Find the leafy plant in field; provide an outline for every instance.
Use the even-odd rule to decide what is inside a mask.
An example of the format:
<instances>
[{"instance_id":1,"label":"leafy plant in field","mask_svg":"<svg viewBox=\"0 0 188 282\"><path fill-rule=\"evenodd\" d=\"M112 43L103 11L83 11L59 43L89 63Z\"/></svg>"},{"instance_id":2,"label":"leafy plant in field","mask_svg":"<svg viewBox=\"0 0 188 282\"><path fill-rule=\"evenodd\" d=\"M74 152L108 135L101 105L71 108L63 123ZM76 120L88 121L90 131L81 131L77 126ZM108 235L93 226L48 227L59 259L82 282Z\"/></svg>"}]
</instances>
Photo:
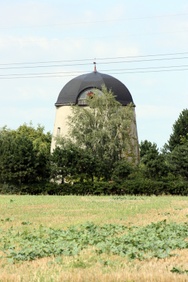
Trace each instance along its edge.
<instances>
[{"instance_id":1,"label":"leafy plant in field","mask_svg":"<svg viewBox=\"0 0 188 282\"><path fill-rule=\"evenodd\" d=\"M173 267L171 270L172 273L184 274L188 274L188 270L182 270L181 268L177 267Z\"/></svg>"},{"instance_id":2,"label":"leafy plant in field","mask_svg":"<svg viewBox=\"0 0 188 282\"><path fill-rule=\"evenodd\" d=\"M188 224L180 225L175 223L167 224L166 221L161 221L163 222L153 223L145 227L139 228L130 232L129 232L121 237L114 238L105 243L99 247L99 252L111 252L118 255L127 256L132 259L136 258L138 259L142 259L155 257L160 258L164 258L171 255L171 251L177 249L181 249L188 248L188 243L183 240L188 236Z\"/></svg>"},{"instance_id":3,"label":"leafy plant in field","mask_svg":"<svg viewBox=\"0 0 188 282\"><path fill-rule=\"evenodd\" d=\"M87 222L84 224L70 227L66 230L48 228L41 226L37 229L32 230L26 229L24 231L20 232L12 227L7 231L0 231L0 250L4 252L8 258L14 262L21 261L34 260L38 258L54 256L58 257L62 255L69 256L74 256L90 246L94 246L97 253L99 254L103 253L114 254L127 257L130 259L143 259L155 257L159 258L164 258L172 255L172 251L176 249L181 249L188 248L188 244L185 240L188 236L188 223L183 224L169 223L162 221L163 222L153 223L144 227L127 227L122 225L108 224L101 226L96 225L93 223ZM79 260L78 264L83 264L80 262Z\"/></svg>"}]
</instances>

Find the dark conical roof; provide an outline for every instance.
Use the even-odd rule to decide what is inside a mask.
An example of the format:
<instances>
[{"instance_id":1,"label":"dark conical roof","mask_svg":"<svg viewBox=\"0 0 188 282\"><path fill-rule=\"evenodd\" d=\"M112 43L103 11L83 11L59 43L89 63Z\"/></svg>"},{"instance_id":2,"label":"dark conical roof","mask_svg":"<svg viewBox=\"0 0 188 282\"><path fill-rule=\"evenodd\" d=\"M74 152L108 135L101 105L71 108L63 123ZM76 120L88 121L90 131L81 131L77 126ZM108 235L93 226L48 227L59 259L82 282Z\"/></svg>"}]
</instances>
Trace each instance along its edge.
<instances>
[{"instance_id":1,"label":"dark conical roof","mask_svg":"<svg viewBox=\"0 0 188 282\"><path fill-rule=\"evenodd\" d=\"M63 105L77 104L79 95L85 90L87 89L96 88L101 90L103 85L105 85L106 86L108 90L112 90L112 91L115 96L116 100L120 102L122 105L126 105L130 103L134 103L131 95L129 91L125 85L117 79L109 75L95 71L90 73L81 75L76 77L71 80L64 86L59 94L57 101L55 104L57 107Z\"/></svg>"}]
</instances>

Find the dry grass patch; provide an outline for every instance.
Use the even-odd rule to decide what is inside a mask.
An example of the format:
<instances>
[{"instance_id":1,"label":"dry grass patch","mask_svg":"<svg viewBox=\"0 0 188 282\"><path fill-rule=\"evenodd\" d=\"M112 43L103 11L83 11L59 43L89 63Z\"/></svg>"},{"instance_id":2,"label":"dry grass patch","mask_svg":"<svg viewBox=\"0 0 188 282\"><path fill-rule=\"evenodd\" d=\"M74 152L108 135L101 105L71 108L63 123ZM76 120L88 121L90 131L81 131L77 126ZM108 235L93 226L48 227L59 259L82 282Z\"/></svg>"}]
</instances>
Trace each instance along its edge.
<instances>
[{"instance_id":1,"label":"dry grass patch","mask_svg":"<svg viewBox=\"0 0 188 282\"><path fill-rule=\"evenodd\" d=\"M69 257L62 257L57 259L53 258L46 258L30 262L10 266L5 268L0 274L0 281L15 282L36 282L40 281L49 282L87 282L85 281L94 282L136 282L184 282L188 281L188 275L184 274L174 273L170 271L175 267L182 269L188 269L187 258L187 251L179 251L179 256L161 260L155 259L144 261L131 261L131 262L124 258L124 259L117 256L113 256L109 257L105 255L100 256L97 258L89 251L83 253L79 256L73 258Z\"/></svg>"},{"instance_id":2,"label":"dry grass patch","mask_svg":"<svg viewBox=\"0 0 188 282\"><path fill-rule=\"evenodd\" d=\"M0 196L0 234L9 230L13 229L21 234L25 231L32 233L34 229L38 229L41 225L47 228L68 230L70 226L84 224L88 221L98 226L102 226L106 224L121 225L129 227L135 226L140 227L166 220L167 223L174 223L180 224L188 221L188 197L182 197L160 196L161 197L109 196L100 197L96 196L81 197L75 196ZM58 282L62 281L79 282L113 282L117 281L126 282L154 282L179 282L188 281L188 249L178 250L173 251L177 256L160 259L154 258L141 260L133 259L133 260L110 253L95 253L95 246L85 248L79 255L69 256L46 257L29 261L17 262L13 263L9 262L2 251L2 243L0 239L0 282Z\"/></svg>"}]
</instances>

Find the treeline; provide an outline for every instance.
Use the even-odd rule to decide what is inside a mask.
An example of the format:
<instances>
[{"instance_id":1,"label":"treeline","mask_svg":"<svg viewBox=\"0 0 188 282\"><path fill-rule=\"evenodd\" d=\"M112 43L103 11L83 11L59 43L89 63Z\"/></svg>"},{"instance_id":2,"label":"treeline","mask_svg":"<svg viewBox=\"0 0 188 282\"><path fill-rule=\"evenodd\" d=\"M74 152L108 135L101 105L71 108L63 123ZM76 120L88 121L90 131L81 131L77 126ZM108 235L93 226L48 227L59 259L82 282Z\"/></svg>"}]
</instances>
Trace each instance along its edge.
<instances>
[{"instance_id":1,"label":"treeline","mask_svg":"<svg viewBox=\"0 0 188 282\"><path fill-rule=\"evenodd\" d=\"M95 134L95 138L91 136L85 140L84 123L80 132L79 123L79 119L74 129L72 139L61 138L57 143L58 145L51 154L50 152L51 140L52 136L49 132L45 133L44 128L39 125L36 129L30 124L21 125L17 130L12 130L5 127L0 130L0 194L25 194L76 195L89 195L132 194L136 195L140 194L149 195L155 194L188 195L188 110L186 109L180 113L179 117L174 123L172 133L164 147L160 151L155 143L145 140L140 143L140 159L139 163L128 161L123 155L118 146L118 139L114 147L114 137L109 134L108 125L106 131L99 135ZM86 123L85 128L88 132L88 136L92 130L90 125ZM129 143L127 134L124 141ZM81 111L78 107L75 111ZM78 112L74 115L78 118ZM99 143L102 137L103 143ZM125 150L124 145L121 150ZM113 134L115 130L113 126Z\"/></svg>"}]
</instances>

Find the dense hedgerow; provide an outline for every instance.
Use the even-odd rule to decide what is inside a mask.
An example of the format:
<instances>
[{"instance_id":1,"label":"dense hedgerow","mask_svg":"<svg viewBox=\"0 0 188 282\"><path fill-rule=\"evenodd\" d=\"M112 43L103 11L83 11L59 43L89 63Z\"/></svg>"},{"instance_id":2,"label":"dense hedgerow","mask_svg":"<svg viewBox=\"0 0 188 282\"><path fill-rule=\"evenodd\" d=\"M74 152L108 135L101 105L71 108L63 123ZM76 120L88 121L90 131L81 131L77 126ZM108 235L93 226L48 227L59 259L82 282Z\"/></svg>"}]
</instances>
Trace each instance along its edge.
<instances>
[{"instance_id":1,"label":"dense hedgerow","mask_svg":"<svg viewBox=\"0 0 188 282\"><path fill-rule=\"evenodd\" d=\"M59 184L52 182L28 185L17 186L11 185L0 185L0 194L24 194L37 195L41 194L48 195L149 195L177 195L188 196L188 181L182 180L155 180L140 178L137 179L131 179L125 180L121 182L116 182L112 181L108 182L97 181L93 182L83 182L67 183Z\"/></svg>"}]
</instances>

